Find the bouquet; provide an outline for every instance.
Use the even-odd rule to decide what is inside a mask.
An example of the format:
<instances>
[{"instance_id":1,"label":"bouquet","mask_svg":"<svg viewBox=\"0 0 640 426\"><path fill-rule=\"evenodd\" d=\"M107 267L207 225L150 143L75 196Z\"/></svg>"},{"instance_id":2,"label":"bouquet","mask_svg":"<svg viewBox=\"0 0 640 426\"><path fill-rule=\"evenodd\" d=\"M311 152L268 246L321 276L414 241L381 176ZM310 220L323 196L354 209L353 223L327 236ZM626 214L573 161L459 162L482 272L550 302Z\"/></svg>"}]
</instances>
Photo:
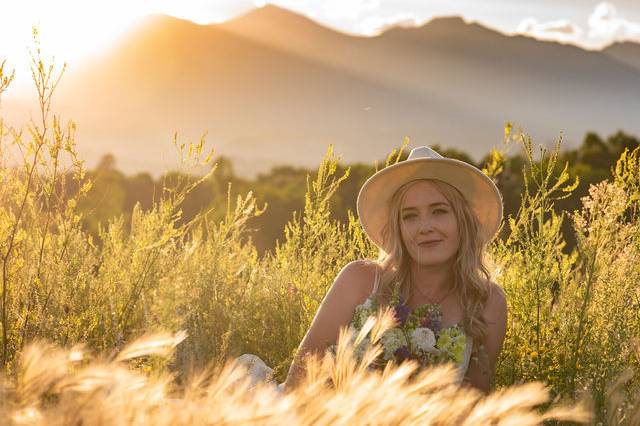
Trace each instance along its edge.
<instances>
[{"instance_id":1,"label":"bouquet","mask_svg":"<svg viewBox=\"0 0 640 426\"><path fill-rule=\"evenodd\" d=\"M380 341L383 351L377 360L371 365L375 368L384 366L388 361L400 362L411 359L415 360L422 366L447 362L462 363L466 342L466 335L458 324L442 329L441 324L442 314L440 305L434 304L428 304L422 305L412 311L394 292L390 305L393 309L397 325L383 333ZM362 304L357 306L350 326L356 336L369 316L375 316L380 306L377 302L370 297ZM368 335L354 350L356 359L360 360L366 349L371 343Z\"/></svg>"}]
</instances>

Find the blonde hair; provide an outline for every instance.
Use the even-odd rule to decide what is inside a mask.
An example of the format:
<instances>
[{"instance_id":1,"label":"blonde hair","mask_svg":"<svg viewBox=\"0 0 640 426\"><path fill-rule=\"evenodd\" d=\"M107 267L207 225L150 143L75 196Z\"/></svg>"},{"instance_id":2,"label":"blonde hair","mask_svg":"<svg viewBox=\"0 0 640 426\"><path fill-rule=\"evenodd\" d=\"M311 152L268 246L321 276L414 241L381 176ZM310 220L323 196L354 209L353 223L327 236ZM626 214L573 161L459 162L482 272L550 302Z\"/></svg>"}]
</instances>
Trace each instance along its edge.
<instances>
[{"instance_id":1,"label":"blonde hair","mask_svg":"<svg viewBox=\"0 0 640 426\"><path fill-rule=\"evenodd\" d=\"M411 294L410 263L411 259L402 240L400 228L400 212L403 199L409 188L419 181L427 181L433 183L450 204L456 217L460 238L460 242L453 267L454 291L461 303L463 311L462 329L479 345L474 345L474 350L485 342L488 326L483 314L489 296L490 286L490 276L484 262L484 251L486 243L481 238L478 220L463 195L454 187L443 181L432 179L422 179L409 182L398 189L390 200L388 222L383 231L383 240L386 251L381 249L378 264L380 268L379 283L374 296L383 304L388 302L396 285L404 300L408 300Z\"/></svg>"}]
</instances>

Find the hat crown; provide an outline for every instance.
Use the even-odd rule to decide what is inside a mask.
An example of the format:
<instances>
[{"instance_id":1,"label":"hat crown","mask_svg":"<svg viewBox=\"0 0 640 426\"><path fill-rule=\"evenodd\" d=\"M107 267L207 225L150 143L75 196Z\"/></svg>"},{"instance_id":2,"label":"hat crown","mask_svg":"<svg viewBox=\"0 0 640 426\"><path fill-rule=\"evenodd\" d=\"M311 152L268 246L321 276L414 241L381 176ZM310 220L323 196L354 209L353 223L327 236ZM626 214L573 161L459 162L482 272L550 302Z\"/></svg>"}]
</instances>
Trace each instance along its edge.
<instances>
[{"instance_id":1,"label":"hat crown","mask_svg":"<svg viewBox=\"0 0 640 426\"><path fill-rule=\"evenodd\" d=\"M444 157L432 149L426 146L420 146L412 149L407 159L410 160L428 158L444 158Z\"/></svg>"}]
</instances>

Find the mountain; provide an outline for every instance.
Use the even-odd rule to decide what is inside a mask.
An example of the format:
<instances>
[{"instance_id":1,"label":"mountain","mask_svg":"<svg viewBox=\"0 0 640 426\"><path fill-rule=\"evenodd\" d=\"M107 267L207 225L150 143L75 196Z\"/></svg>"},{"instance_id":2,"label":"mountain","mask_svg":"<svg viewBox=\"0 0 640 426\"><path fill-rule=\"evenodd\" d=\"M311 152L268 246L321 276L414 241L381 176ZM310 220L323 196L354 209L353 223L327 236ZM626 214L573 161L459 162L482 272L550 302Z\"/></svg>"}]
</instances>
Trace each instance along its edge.
<instances>
[{"instance_id":1,"label":"mountain","mask_svg":"<svg viewBox=\"0 0 640 426\"><path fill-rule=\"evenodd\" d=\"M562 132L570 145L579 143L585 132L592 130L606 135L620 129L640 135L640 68L640 54L636 48L614 46L600 53L519 36L510 37L455 17L435 19L419 28L391 28L377 37L363 38L333 31L303 17L271 5L221 24L203 26L165 16L151 16L110 51L66 76L60 87L60 109L77 121L80 150L90 156L90 163L106 152L114 153L121 168L127 171L146 170L157 173L175 163L176 156L169 141L177 130L179 139L197 140L204 131L218 154L230 156L241 174L252 175L281 162L315 167L331 143L347 162L380 160L407 135L412 145L435 144L460 148L479 158L501 142L505 120L519 124L540 143L550 143Z\"/></svg>"},{"instance_id":2,"label":"mountain","mask_svg":"<svg viewBox=\"0 0 640 426\"><path fill-rule=\"evenodd\" d=\"M616 43L602 50L605 55L617 60L622 63L630 65L640 71L640 44L629 42L624 42L620 43Z\"/></svg>"}]
</instances>

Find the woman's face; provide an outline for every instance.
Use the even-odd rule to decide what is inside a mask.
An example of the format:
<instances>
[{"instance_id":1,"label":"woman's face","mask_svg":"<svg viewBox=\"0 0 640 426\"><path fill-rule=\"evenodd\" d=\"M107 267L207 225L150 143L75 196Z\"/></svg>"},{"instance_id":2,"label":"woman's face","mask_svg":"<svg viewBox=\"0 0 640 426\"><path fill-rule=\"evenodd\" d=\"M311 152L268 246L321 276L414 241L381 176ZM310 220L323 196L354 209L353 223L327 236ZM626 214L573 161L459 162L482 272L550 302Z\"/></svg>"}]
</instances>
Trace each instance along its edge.
<instances>
[{"instance_id":1,"label":"woman's face","mask_svg":"<svg viewBox=\"0 0 640 426\"><path fill-rule=\"evenodd\" d=\"M455 214L451 205L432 182L426 181L416 181L406 192L401 202L400 211L400 226L402 239L413 261L422 266L433 266L442 265L453 261L459 246L459 231Z\"/></svg>"}]
</instances>

